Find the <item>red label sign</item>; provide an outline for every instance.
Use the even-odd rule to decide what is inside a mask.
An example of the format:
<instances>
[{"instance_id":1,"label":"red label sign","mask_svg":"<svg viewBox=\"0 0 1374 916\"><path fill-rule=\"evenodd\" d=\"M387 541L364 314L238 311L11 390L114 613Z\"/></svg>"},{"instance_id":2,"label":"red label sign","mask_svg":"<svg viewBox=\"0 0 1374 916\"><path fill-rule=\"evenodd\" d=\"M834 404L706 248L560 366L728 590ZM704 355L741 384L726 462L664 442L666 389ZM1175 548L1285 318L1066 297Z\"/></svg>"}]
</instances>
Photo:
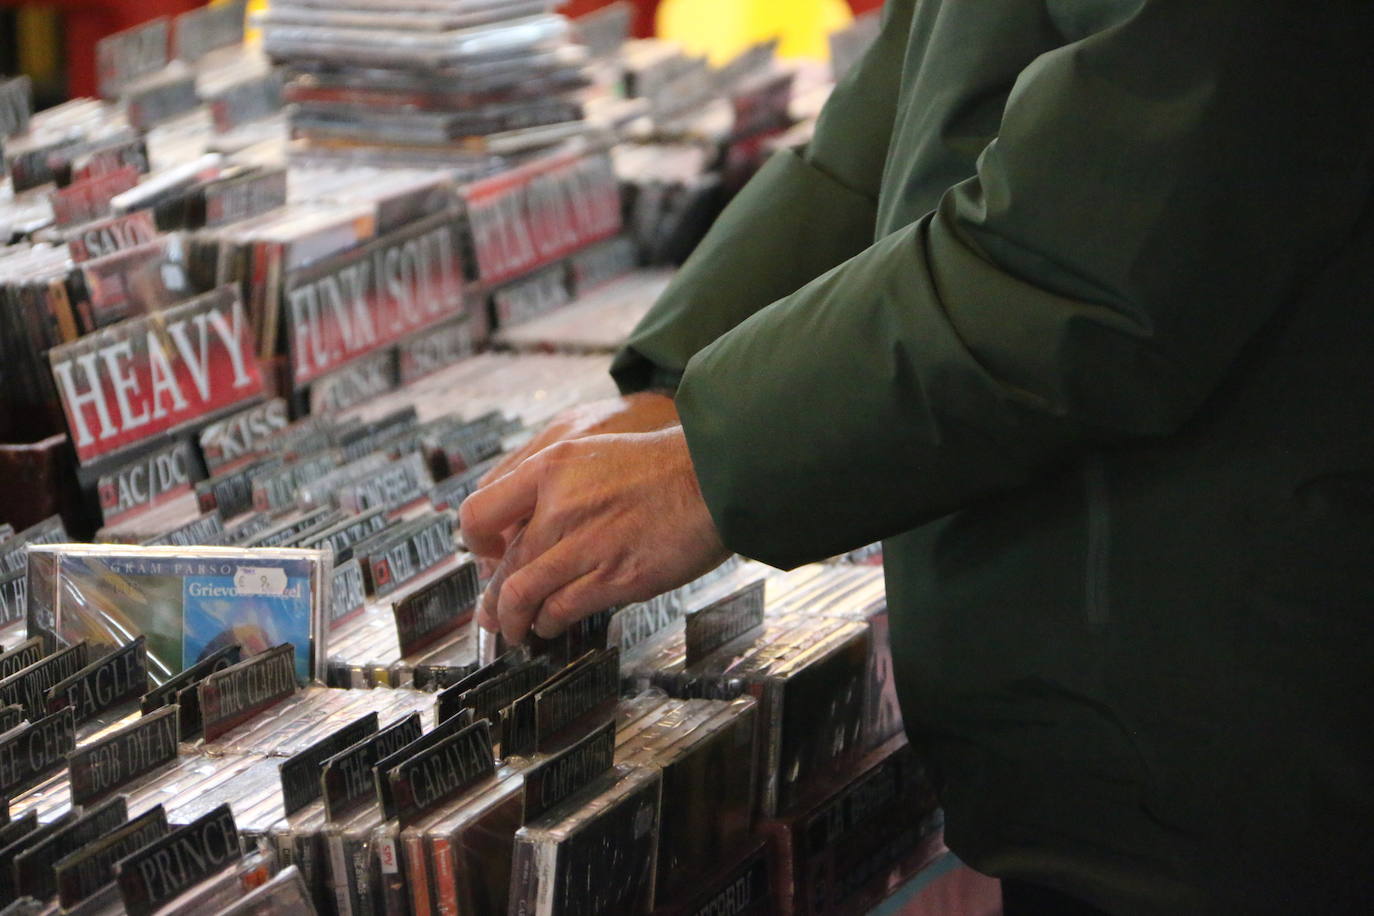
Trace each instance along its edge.
<instances>
[{"instance_id":1,"label":"red label sign","mask_svg":"<svg viewBox=\"0 0 1374 916\"><path fill-rule=\"evenodd\" d=\"M620 231L622 222L619 186L608 154L581 156L572 154L546 158L474 183L464 189L480 277L489 284L497 284L528 273Z\"/></svg>"},{"instance_id":2,"label":"red label sign","mask_svg":"<svg viewBox=\"0 0 1374 916\"><path fill-rule=\"evenodd\" d=\"M227 287L158 313L134 318L50 351L49 358L77 456L84 465L151 437L202 420L263 394L263 383L244 309L233 287Z\"/></svg>"},{"instance_id":3,"label":"red label sign","mask_svg":"<svg viewBox=\"0 0 1374 916\"><path fill-rule=\"evenodd\" d=\"M295 385L301 386L419 330L464 313L463 274L457 223L453 213L444 213L381 238L364 247L295 273L286 282L291 369Z\"/></svg>"}]
</instances>

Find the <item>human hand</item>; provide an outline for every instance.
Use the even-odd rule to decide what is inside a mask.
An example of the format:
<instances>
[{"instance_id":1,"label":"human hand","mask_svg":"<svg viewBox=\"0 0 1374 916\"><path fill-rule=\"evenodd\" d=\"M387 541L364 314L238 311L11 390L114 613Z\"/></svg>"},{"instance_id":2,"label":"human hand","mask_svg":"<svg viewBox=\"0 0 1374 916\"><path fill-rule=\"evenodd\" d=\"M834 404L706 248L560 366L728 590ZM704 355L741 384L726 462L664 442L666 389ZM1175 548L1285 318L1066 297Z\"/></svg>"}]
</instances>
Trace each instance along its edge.
<instances>
[{"instance_id":1,"label":"human hand","mask_svg":"<svg viewBox=\"0 0 1374 916\"><path fill-rule=\"evenodd\" d=\"M555 443L602 434L647 432L661 429L679 423L673 398L658 392L642 392L634 394L576 405L562 411L525 445L503 457L482 478L481 485L486 486L508 473L526 459Z\"/></svg>"},{"instance_id":2,"label":"human hand","mask_svg":"<svg viewBox=\"0 0 1374 916\"><path fill-rule=\"evenodd\" d=\"M541 638L553 637L583 617L615 605L646 599L701 576L728 558L700 492L682 428L676 425L655 432L592 436L550 445L466 499L459 513L469 549L501 561L479 607L478 620L487 630L500 630L510 644L519 644L531 627Z\"/></svg>"}]
</instances>

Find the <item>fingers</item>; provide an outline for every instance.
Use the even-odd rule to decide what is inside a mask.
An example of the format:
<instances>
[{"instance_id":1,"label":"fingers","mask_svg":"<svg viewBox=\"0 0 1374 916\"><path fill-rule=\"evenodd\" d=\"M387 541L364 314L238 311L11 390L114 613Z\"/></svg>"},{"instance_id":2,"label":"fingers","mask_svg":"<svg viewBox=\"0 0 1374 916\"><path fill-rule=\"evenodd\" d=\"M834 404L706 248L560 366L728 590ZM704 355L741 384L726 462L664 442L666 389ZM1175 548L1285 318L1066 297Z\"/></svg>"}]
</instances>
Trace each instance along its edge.
<instances>
[{"instance_id":1,"label":"fingers","mask_svg":"<svg viewBox=\"0 0 1374 916\"><path fill-rule=\"evenodd\" d=\"M503 456L479 481L479 488L485 487L497 481L523 462L526 458L535 453L544 445L545 434L541 433L519 448Z\"/></svg>"},{"instance_id":2,"label":"fingers","mask_svg":"<svg viewBox=\"0 0 1374 916\"><path fill-rule=\"evenodd\" d=\"M570 583L582 580L592 571L593 562L585 550L579 549L571 538L556 542L551 548L509 574L501 585L496 603L496 613L501 631L508 643L514 645L522 641L548 598L558 592Z\"/></svg>"},{"instance_id":3,"label":"fingers","mask_svg":"<svg viewBox=\"0 0 1374 916\"><path fill-rule=\"evenodd\" d=\"M459 509L460 527L467 548L480 556L500 557L507 548L504 532L528 519L533 512L537 501L539 465L527 461L489 485L477 490L465 499Z\"/></svg>"},{"instance_id":4,"label":"fingers","mask_svg":"<svg viewBox=\"0 0 1374 916\"><path fill-rule=\"evenodd\" d=\"M593 571L571 581L545 598L534 620L533 629L537 636L546 639L553 638L581 619L627 600L626 596Z\"/></svg>"}]
</instances>

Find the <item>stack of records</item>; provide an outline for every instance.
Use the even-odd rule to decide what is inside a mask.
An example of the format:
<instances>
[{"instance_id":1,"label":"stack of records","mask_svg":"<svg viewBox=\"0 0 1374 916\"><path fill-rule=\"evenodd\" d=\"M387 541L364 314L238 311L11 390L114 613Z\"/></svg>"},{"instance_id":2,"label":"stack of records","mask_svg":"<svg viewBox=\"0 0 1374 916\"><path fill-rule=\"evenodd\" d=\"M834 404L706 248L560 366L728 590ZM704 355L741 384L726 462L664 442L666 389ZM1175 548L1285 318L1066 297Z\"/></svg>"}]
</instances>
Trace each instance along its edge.
<instances>
[{"instance_id":1,"label":"stack of records","mask_svg":"<svg viewBox=\"0 0 1374 916\"><path fill-rule=\"evenodd\" d=\"M286 0L273 3L261 21L265 49L287 74L286 99L295 104L290 117L292 135L320 148L374 147L382 151L412 150L421 153L511 153L547 146L584 132L583 112L574 95L584 84L585 51L571 43L569 22L552 12L554 0L405 0L399 4L377 0Z\"/></svg>"}]
</instances>

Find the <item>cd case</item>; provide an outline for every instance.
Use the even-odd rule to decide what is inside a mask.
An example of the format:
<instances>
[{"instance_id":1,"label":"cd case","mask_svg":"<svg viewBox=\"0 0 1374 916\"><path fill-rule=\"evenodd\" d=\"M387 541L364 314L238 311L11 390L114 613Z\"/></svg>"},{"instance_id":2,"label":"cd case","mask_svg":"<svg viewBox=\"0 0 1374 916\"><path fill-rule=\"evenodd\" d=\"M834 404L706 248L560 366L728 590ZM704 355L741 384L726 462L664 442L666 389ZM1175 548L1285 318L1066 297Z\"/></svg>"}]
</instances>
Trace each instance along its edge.
<instances>
[{"instance_id":1,"label":"cd case","mask_svg":"<svg viewBox=\"0 0 1374 916\"><path fill-rule=\"evenodd\" d=\"M227 645L240 645L248 656L286 643L296 647L296 676L303 683L323 674L323 655L311 637L319 633L331 563L326 552L296 549L130 547L111 545L52 545L30 550L28 616L30 633L43 636L49 647L86 641L95 648L115 649L141 634L147 637L149 676L159 684Z\"/></svg>"}]
</instances>

